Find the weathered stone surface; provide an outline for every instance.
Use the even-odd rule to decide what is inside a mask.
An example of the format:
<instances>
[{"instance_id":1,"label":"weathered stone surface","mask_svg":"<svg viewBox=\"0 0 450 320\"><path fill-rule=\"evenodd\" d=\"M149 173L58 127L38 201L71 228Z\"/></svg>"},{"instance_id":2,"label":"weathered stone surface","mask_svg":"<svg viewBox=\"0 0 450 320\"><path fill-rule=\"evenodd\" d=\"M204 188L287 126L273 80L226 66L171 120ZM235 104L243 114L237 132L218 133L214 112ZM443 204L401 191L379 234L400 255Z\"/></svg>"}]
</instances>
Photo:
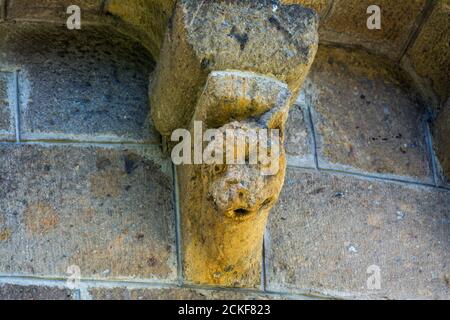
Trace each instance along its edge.
<instances>
[{"instance_id":1,"label":"weathered stone surface","mask_svg":"<svg viewBox=\"0 0 450 320\"><path fill-rule=\"evenodd\" d=\"M215 155L211 161L193 160L178 167L183 235L184 273L188 282L238 287L258 287L260 280L262 239L267 216L282 187L285 168L284 131L289 109L293 99L291 93L297 95L311 65L317 48L317 15L311 10L298 5L282 6L278 1L192 1L182 0L178 2L167 33L156 72L152 94L152 115L159 132L169 141L173 131L182 128L190 130L191 136L195 136L196 123L201 122L204 130L215 129L222 138L230 136L229 129L244 143L239 146L223 146L223 139L212 139L206 148L222 158L217 163ZM260 159L252 164L249 160L256 154L248 149L260 147L276 158L267 165ZM263 130L278 130L282 139L270 139L269 145L255 139ZM230 163L229 159L234 157L235 150L244 155L243 165ZM276 166L275 172L264 174L272 165L275 160Z\"/></svg>"},{"instance_id":2,"label":"weathered stone surface","mask_svg":"<svg viewBox=\"0 0 450 320\"><path fill-rule=\"evenodd\" d=\"M384 182L362 180L349 176L318 173L311 171L288 169L286 183L279 202L270 218L266 247L268 287L272 290L309 290L335 296L389 298L427 298L450 299L449 277L450 273L450 218L448 208L450 204L450 192ZM381 268L381 290L368 290L366 285L369 275L365 272L371 264Z\"/></svg>"},{"instance_id":3,"label":"weathered stone surface","mask_svg":"<svg viewBox=\"0 0 450 320\"><path fill-rule=\"evenodd\" d=\"M121 0L110 0L106 2L105 11L120 18L131 26L134 30L130 30L133 35L142 41L156 59L159 57L161 47L167 27L168 22L174 8L175 0L129 0L125 1ZM126 31L126 27L121 28Z\"/></svg>"},{"instance_id":4,"label":"weathered stone surface","mask_svg":"<svg viewBox=\"0 0 450 320\"><path fill-rule=\"evenodd\" d=\"M0 0L0 22L4 21L6 17L6 0Z\"/></svg>"},{"instance_id":5,"label":"weathered stone surface","mask_svg":"<svg viewBox=\"0 0 450 320\"><path fill-rule=\"evenodd\" d=\"M222 155L219 163L204 162L196 165L182 165L177 168L180 188L180 202L183 225L183 234L184 272L187 280L196 283L241 287L258 287L260 282L262 240L267 217L272 206L276 200L283 184L285 167L285 155L282 149L282 142L269 137L269 144L258 141L256 137L263 130L279 129L282 134L284 129L289 107L290 95L287 85L272 78L249 72L224 71L211 73L195 110L191 127L191 137L195 136L195 122L202 122L204 130L216 127L222 138L217 137L207 144L208 154ZM259 147L258 153L275 155L270 164L263 164L260 158L251 163L254 154L250 148ZM233 139L242 139L243 143L223 146L224 139L229 139L230 132L234 135ZM236 159L236 150L249 160L243 160L241 164L231 164L229 158Z\"/></svg>"},{"instance_id":6,"label":"weathered stone surface","mask_svg":"<svg viewBox=\"0 0 450 320\"><path fill-rule=\"evenodd\" d=\"M96 147L17 145L8 144L0 146L0 257L0 273L53 277L66 277L67 268L72 265L80 266L82 278L130 279L134 278L157 279L161 281L171 281L176 277L174 220L172 196L171 164L162 160L158 148L136 147L111 149Z\"/></svg>"},{"instance_id":7,"label":"weathered stone surface","mask_svg":"<svg viewBox=\"0 0 450 320\"><path fill-rule=\"evenodd\" d=\"M309 125L309 112L306 107L311 104L305 100L309 98L305 93L306 90L302 90L298 99L290 111L286 126L286 131L285 146L287 157L287 161L288 165L294 165L302 167L315 167L314 159L313 138ZM308 87L308 82L305 82L305 87Z\"/></svg>"},{"instance_id":8,"label":"weathered stone surface","mask_svg":"<svg viewBox=\"0 0 450 320\"><path fill-rule=\"evenodd\" d=\"M420 33L413 45L407 52L402 62L407 69L412 69L417 73L416 82L421 89L423 94L438 107L449 99L450 95L450 31L450 21L449 17L450 13L450 0L436 1L435 7L430 16L422 28Z\"/></svg>"},{"instance_id":9,"label":"weathered stone surface","mask_svg":"<svg viewBox=\"0 0 450 320\"><path fill-rule=\"evenodd\" d=\"M0 300L73 300L73 293L69 290L55 287L37 286L26 286L7 284L0 284Z\"/></svg>"},{"instance_id":10,"label":"weathered stone surface","mask_svg":"<svg viewBox=\"0 0 450 320\"><path fill-rule=\"evenodd\" d=\"M159 137L152 128L149 115L148 96L149 76L153 69L152 58L145 49L136 42L119 34L109 27L86 27L81 31L71 31L64 27L53 25L21 23L23 24L1 24L0 29L0 51L5 56L0 64L20 67L21 112L22 116L21 123L23 139L53 139L127 141L140 141L159 142Z\"/></svg>"},{"instance_id":11,"label":"weathered stone surface","mask_svg":"<svg viewBox=\"0 0 450 320\"><path fill-rule=\"evenodd\" d=\"M386 55L392 59L399 59L412 33L416 27L416 19L422 14L427 2L426 0L413 0L406 2L399 2L388 0L380 0L375 3L370 0L336 0L330 13L326 19L322 21L320 34L321 40L330 41L334 43L342 43L362 46L376 53ZM370 15L366 13L369 6L374 4L378 5L381 9L381 30L371 30L367 28L367 20Z\"/></svg>"},{"instance_id":12,"label":"weathered stone surface","mask_svg":"<svg viewBox=\"0 0 450 320\"><path fill-rule=\"evenodd\" d=\"M437 155L440 162L440 166L443 171L443 183L450 185L450 103L448 103L441 112L438 117L434 126L434 146L436 150Z\"/></svg>"},{"instance_id":13,"label":"weathered stone surface","mask_svg":"<svg viewBox=\"0 0 450 320\"><path fill-rule=\"evenodd\" d=\"M0 138L7 138L13 131L13 118L11 100L13 92L12 84L13 78L11 73L0 72Z\"/></svg>"},{"instance_id":14,"label":"weathered stone surface","mask_svg":"<svg viewBox=\"0 0 450 320\"><path fill-rule=\"evenodd\" d=\"M249 71L265 75L270 75L281 81L286 82L292 92L296 96L313 60L317 47L317 16L312 10L293 5L287 6L279 6L278 10L273 11L273 1L266 0L254 1L250 0L240 1L188 1L183 0L178 2L162 49L161 58L157 68L152 97L152 114L158 131L165 136L170 136L173 130L180 128L187 128L192 118L198 97L205 85L208 74L214 70L234 70Z\"/></svg>"},{"instance_id":15,"label":"weathered stone surface","mask_svg":"<svg viewBox=\"0 0 450 320\"><path fill-rule=\"evenodd\" d=\"M236 291L216 290L206 290L182 288L138 289L116 288L112 289L98 288L89 288L89 294L93 300L264 300L283 299L282 297L274 295L266 295L263 293L250 293L245 291L241 292Z\"/></svg>"},{"instance_id":16,"label":"weathered stone surface","mask_svg":"<svg viewBox=\"0 0 450 320\"><path fill-rule=\"evenodd\" d=\"M90 16L98 15L101 13L102 1L100 0L33 0L32 2L24 0L7 1L7 19L24 20L45 20L65 22L69 16L67 13L67 8L72 5L76 5L80 7L82 16L82 20Z\"/></svg>"},{"instance_id":17,"label":"weathered stone surface","mask_svg":"<svg viewBox=\"0 0 450 320\"><path fill-rule=\"evenodd\" d=\"M284 4L299 4L312 9L316 10L317 13L322 17L327 13L330 8L332 0L282 0L280 1Z\"/></svg>"},{"instance_id":18,"label":"weathered stone surface","mask_svg":"<svg viewBox=\"0 0 450 320\"><path fill-rule=\"evenodd\" d=\"M403 179L414 179L426 182L432 181L422 118L423 110L412 92L388 65L366 54L331 48L321 47L310 75L311 86L305 86L306 93L311 97L314 123L316 131L320 166L324 168L347 169L354 171L399 176Z\"/></svg>"}]
</instances>

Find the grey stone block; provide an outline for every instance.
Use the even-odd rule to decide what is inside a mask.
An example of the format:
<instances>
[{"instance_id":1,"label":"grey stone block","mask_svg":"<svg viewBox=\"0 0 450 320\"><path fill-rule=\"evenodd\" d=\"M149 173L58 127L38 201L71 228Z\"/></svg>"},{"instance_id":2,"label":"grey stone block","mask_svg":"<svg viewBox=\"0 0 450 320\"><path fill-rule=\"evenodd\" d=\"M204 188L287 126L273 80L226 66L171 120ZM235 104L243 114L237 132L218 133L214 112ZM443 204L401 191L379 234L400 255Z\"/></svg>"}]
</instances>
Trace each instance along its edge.
<instances>
[{"instance_id":1,"label":"grey stone block","mask_svg":"<svg viewBox=\"0 0 450 320\"><path fill-rule=\"evenodd\" d=\"M176 278L176 260L174 210L172 190L171 163L167 160L163 160L157 147L104 148L100 147L13 145L0 145L0 257L0 273L8 274L57 278L65 278L68 266L79 265L82 279L146 279L171 282Z\"/></svg>"},{"instance_id":2,"label":"grey stone block","mask_svg":"<svg viewBox=\"0 0 450 320\"><path fill-rule=\"evenodd\" d=\"M0 26L0 34L9 34L0 41L0 50L5 56L1 64L20 68L21 116L22 137L26 140L43 140L122 141L159 143L160 137L153 128L149 114L148 87L154 65L152 57L140 44L120 34L114 28L86 26L81 30L69 30L64 26L53 24L42 24L24 23L11 25L7 23Z\"/></svg>"},{"instance_id":3,"label":"grey stone block","mask_svg":"<svg viewBox=\"0 0 450 320\"><path fill-rule=\"evenodd\" d=\"M285 147L287 157L288 165L312 168L315 167L314 151L313 144L313 138L310 126L309 112L308 109L309 105L307 101L309 98L307 95L306 90L302 90L296 104L291 108L286 126ZM308 81L303 85L308 87Z\"/></svg>"},{"instance_id":4,"label":"grey stone block","mask_svg":"<svg viewBox=\"0 0 450 320\"><path fill-rule=\"evenodd\" d=\"M101 13L101 6L102 0L34 0L33 2L20 0L16 0L14 1L9 1L7 4L8 19L21 20L57 21L63 23L68 19L67 8L72 5L80 6L82 19L92 20Z\"/></svg>"},{"instance_id":5,"label":"grey stone block","mask_svg":"<svg viewBox=\"0 0 450 320\"><path fill-rule=\"evenodd\" d=\"M218 289L210 290L183 288L162 288L134 289L120 287L111 289L103 288L90 288L89 293L92 299L97 300L274 300L287 299L287 297L254 292L222 290Z\"/></svg>"},{"instance_id":6,"label":"grey stone block","mask_svg":"<svg viewBox=\"0 0 450 320\"><path fill-rule=\"evenodd\" d=\"M417 298L434 299L450 299L450 211L450 192L429 188L370 180L362 180L352 176L327 174L289 168L286 183L278 204L271 214L266 238L267 282L270 290L312 291L339 297L413 299ZM366 285L369 278L368 269L372 265L380 267L380 290L372 290Z\"/></svg>"},{"instance_id":7,"label":"grey stone block","mask_svg":"<svg viewBox=\"0 0 450 320\"><path fill-rule=\"evenodd\" d=\"M73 300L73 292L67 289L59 288L55 287L39 286L27 286L8 284L0 284L0 300Z\"/></svg>"},{"instance_id":8,"label":"grey stone block","mask_svg":"<svg viewBox=\"0 0 450 320\"><path fill-rule=\"evenodd\" d=\"M352 52L342 49L321 47L313 66L309 78L312 84L310 93L313 97L312 102L313 118L316 134L320 168L343 170L385 176L403 180L412 180L427 183L433 183L431 168L423 121L426 110L419 102L418 96L406 84L406 80L402 80L395 70L380 60L362 52Z\"/></svg>"},{"instance_id":9,"label":"grey stone block","mask_svg":"<svg viewBox=\"0 0 450 320\"><path fill-rule=\"evenodd\" d=\"M9 140L13 138L14 134L14 122L15 117L14 110L15 106L14 95L13 74L10 72L0 72L0 139Z\"/></svg>"}]
</instances>

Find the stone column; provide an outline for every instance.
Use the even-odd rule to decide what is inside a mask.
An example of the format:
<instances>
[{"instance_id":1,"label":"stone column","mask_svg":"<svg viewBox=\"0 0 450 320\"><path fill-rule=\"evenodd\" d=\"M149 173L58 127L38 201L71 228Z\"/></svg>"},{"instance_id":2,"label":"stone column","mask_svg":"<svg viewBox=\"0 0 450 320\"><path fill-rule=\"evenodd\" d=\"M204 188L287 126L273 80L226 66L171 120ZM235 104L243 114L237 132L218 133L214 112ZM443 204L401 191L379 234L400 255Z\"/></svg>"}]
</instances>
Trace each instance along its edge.
<instances>
[{"instance_id":1,"label":"stone column","mask_svg":"<svg viewBox=\"0 0 450 320\"><path fill-rule=\"evenodd\" d=\"M296 97L313 61L318 45L317 27L318 19L314 11L298 5L282 5L278 1L262 0L218 0L214 1L180 0L176 5L162 48L151 95L152 113L155 125L167 142L176 129L187 129L193 138L213 128L227 138L232 129L237 140L242 142L231 149L224 149L219 138L203 143L202 147L214 158L223 151L224 165L201 159L192 159L196 164L177 166L180 195L184 271L187 282L239 287L257 287L260 281L263 234L270 209L276 201L283 185L285 170L285 156L283 146L283 134L289 108ZM255 142L260 152L276 157L276 170L267 171L272 164L260 160L253 163L251 149ZM241 151L245 156L245 164L232 164L225 158L231 153ZM265 129L269 132L268 138L258 141ZM280 140L273 137L273 132L280 132ZM192 145L192 154L196 151Z\"/></svg>"}]
</instances>

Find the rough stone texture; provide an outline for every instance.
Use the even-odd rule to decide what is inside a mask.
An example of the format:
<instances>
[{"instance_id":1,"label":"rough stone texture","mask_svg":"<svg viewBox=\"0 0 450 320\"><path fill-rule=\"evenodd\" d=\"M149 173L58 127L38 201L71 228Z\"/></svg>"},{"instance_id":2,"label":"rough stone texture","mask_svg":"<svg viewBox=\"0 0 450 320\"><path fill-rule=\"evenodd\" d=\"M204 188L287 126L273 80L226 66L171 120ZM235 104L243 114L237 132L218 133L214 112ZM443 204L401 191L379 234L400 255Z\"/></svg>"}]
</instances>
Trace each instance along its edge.
<instances>
[{"instance_id":1,"label":"rough stone texture","mask_svg":"<svg viewBox=\"0 0 450 320\"><path fill-rule=\"evenodd\" d=\"M7 138L13 131L13 119L11 97L13 91L12 84L13 78L12 73L0 72L0 138Z\"/></svg>"},{"instance_id":2,"label":"rough stone texture","mask_svg":"<svg viewBox=\"0 0 450 320\"><path fill-rule=\"evenodd\" d=\"M272 2L268 0L254 1L250 0L240 1L236 0L212 2L196 0L192 1L182 0L177 3L174 15L165 39L156 73L152 98L152 114L158 131L164 136L170 136L173 130L180 128L187 128L192 118L198 97L205 85L208 74L214 70L225 70L229 69L255 72L264 75L271 75L281 81L286 82L292 92L296 96L313 60L317 47L317 16L312 10L293 5L280 7L274 12L272 8Z\"/></svg>"},{"instance_id":3,"label":"rough stone texture","mask_svg":"<svg viewBox=\"0 0 450 320\"><path fill-rule=\"evenodd\" d=\"M330 294L334 296L390 298L429 298L450 299L450 288L448 281L450 274L450 218L448 208L450 204L450 193L447 191L374 181L360 180L351 176L335 175L300 170L288 169L286 183L279 202L270 218L266 247L268 287L272 290L307 290ZM381 290L371 291L367 289L367 268L372 265L381 267Z\"/></svg>"},{"instance_id":4,"label":"rough stone texture","mask_svg":"<svg viewBox=\"0 0 450 320\"><path fill-rule=\"evenodd\" d=\"M168 22L174 8L175 0L129 0L125 1L121 0L110 0L106 2L105 11L118 17L130 25L131 29L129 32L141 41L150 51L155 58L159 57L161 47L167 27ZM121 28L126 32L128 28L125 27Z\"/></svg>"},{"instance_id":5,"label":"rough stone texture","mask_svg":"<svg viewBox=\"0 0 450 320\"><path fill-rule=\"evenodd\" d=\"M320 166L326 168L349 169L353 171L399 176L406 180L410 178L426 182L432 181L422 120L423 111L415 96L389 66L364 53L352 52L341 49L321 47L318 54L305 87L312 105L314 123L316 131Z\"/></svg>"},{"instance_id":6,"label":"rough stone texture","mask_svg":"<svg viewBox=\"0 0 450 320\"><path fill-rule=\"evenodd\" d=\"M67 8L72 5L76 5L80 7L82 20L88 17L92 17L101 13L102 1L100 0L33 0L33 2L21 0L7 1L7 18L17 20L50 20L54 21L65 22L69 16L67 13Z\"/></svg>"},{"instance_id":7,"label":"rough stone texture","mask_svg":"<svg viewBox=\"0 0 450 320\"><path fill-rule=\"evenodd\" d=\"M137 151L139 161L127 151L92 148L27 146L18 148L0 146L0 160L0 273L64 277L67 266L73 263L81 264L83 277L115 279L132 277L172 281L175 277L173 222L170 190L171 182L159 182L171 174L168 168L147 167L147 158ZM269 286L291 290L308 290L360 296L391 297L448 297L450 274L448 270L448 193L406 187L303 172L298 179L290 179L279 210L273 218L279 241L275 247L269 236L267 245L275 262L269 269ZM173 0L94 1L79 3L84 10L83 19L99 13L101 1L109 14L95 21L111 24L111 28L95 28L83 25L85 35L65 32L40 24L14 25L15 32L6 24L0 24L0 67L5 71L21 66L21 96L25 137L42 139L59 137L78 140L101 139L158 141L154 132L147 136L144 124L147 108L143 100L152 66L150 56L135 42L118 35L113 27L137 40L157 59ZM431 181L420 121L422 111L384 64L363 55L342 53L328 55L318 63L318 79L312 76L300 102L292 109L287 128L285 145L291 164L305 166L303 160L312 163L306 109L312 106L319 131L321 166L393 175L427 182ZM181 105L190 97L195 107L211 70L239 69L266 73L288 83L294 94L306 72L298 72L295 56L307 59L312 52L293 41L302 25L283 20L285 8L275 7L275 1L194 1L182 1L189 9L185 16L169 26L171 45L184 48L177 61L193 67L181 78L186 65L166 69L174 73L169 91L185 84L195 87L179 95ZM426 97L431 97L437 115L448 96L448 1L381 2L383 31L370 31L365 28L367 2L337 0L323 31L325 41L357 45L398 60L428 4L438 3L402 62ZM200 173L204 182L210 183L216 211L238 215L252 213L258 204L271 206L267 194L278 194L281 182L272 184L273 190L264 189L252 170L206 166ZM190 289L130 289L92 289L90 294L104 298L148 299L155 298L253 298L254 294ZM10 19L66 21L65 7L77 1L27 1L9 0ZM253 122L245 118L254 112L259 117L266 109L253 100L236 103L241 109L221 113L207 112L221 128L252 128ZM434 128L434 142L444 170L448 171L448 112L442 109ZM365 292L366 264L377 259L388 268L387 276L382 266L382 290L375 293ZM262 223L240 223L237 238L224 236L225 243L239 243L248 229L260 231ZM284 0L300 3L317 10L322 18L327 18L330 1ZM244 18L255 8L262 11L267 23ZM235 196L241 187L258 189L242 202ZM0 74L0 129L8 126L2 102L1 78ZM230 17L222 16L210 8L235 6ZM96 88L81 88L89 70ZM31 298L40 295L40 288L18 290ZM110 102L105 87L114 92L127 91L127 97L116 95ZM260 274L259 264L248 281L254 286ZM65 105L81 109L79 117L66 112ZM224 124L223 114L242 121ZM272 121L271 127L284 126L284 112L282 121ZM94 99L89 101L80 96L93 91ZM98 72L84 65L83 61L99 66ZM237 270L227 265L224 271L231 274ZM105 111L104 100L115 106ZM295 266L306 261L307 271ZM73 64L81 70L79 75L69 67ZM118 75L122 83L109 83ZM139 109L130 99L138 97ZM291 59L286 69L280 62ZM74 82L76 92L67 94ZM54 88L67 93L63 98ZM271 51L266 55L260 55L262 49ZM253 67L263 60L261 69ZM363 262L350 260L362 256ZM257 107L249 113L248 105ZM44 292L57 289L44 287Z\"/></svg>"},{"instance_id":8,"label":"rough stone texture","mask_svg":"<svg viewBox=\"0 0 450 320\"><path fill-rule=\"evenodd\" d=\"M314 9L321 17L321 18L329 11L331 4L332 0L282 0L280 1L284 4L299 4L304 6L310 8Z\"/></svg>"},{"instance_id":9,"label":"rough stone texture","mask_svg":"<svg viewBox=\"0 0 450 320\"><path fill-rule=\"evenodd\" d=\"M215 139L206 146L217 155L222 155L220 161L213 164L195 160L193 165L184 164L178 168L183 235L184 273L188 282L238 287L258 287L260 282L261 256L263 232L270 209L277 198L283 183L285 167L285 155L281 140L270 139L270 146L261 146L276 156L277 170L265 176L263 172L268 170L262 160L255 164L243 159L244 165L234 165L228 161L230 154L238 150L243 152L247 159L252 158L251 151L246 151L248 145L257 146L256 141L249 141L257 136L256 130L278 129L283 137L289 108L293 99L290 91L296 96L311 65L317 48L317 15L310 9L295 5L282 6L272 1L192 1L182 0L177 3L165 40L156 72L152 94L152 115L158 131L169 141L173 131L182 128L189 129L194 137L195 121L202 121L204 129L217 129L222 137L231 128L244 141L243 145L225 151L227 164L223 165L223 140ZM249 132L252 137L245 141Z\"/></svg>"},{"instance_id":10,"label":"rough stone texture","mask_svg":"<svg viewBox=\"0 0 450 320\"><path fill-rule=\"evenodd\" d=\"M388 0L380 0L375 3L371 0L335 0L331 11L327 18L321 23L320 40L330 41L334 43L342 43L362 46L376 53L385 55L398 61L410 37L416 27L416 21L426 6L427 0L413 0L401 2ZM367 20L370 15L366 13L369 6L374 4L378 5L382 9L381 22L382 23L381 30L371 30L367 28Z\"/></svg>"},{"instance_id":11,"label":"rough stone texture","mask_svg":"<svg viewBox=\"0 0 450 320\"><path fill-rule=\"evenodd\" d=\"M89 288L89 294L93 300L258 300L281 299L281 297L277 296L254 293L232 291L216 290L206 290L182 288L171 288L149 289L138 289L116 288L111 289L99 288Z\"/></svg>"},{"instance_id":12,"label":"rough stone texture","mask_svg":"<svg viewBox=\"0 0 450 320\"><path fill-rule=\"evenodd\" d=\"M6 0L0 0L0 22L4 21L6 17Z\"/></svg>"},{"instance_id":13,"label":"rough stone texture","mask_svg":"<svg viewBox=\"0 0 450 320\"><path fill-rule=\"evenodd\" d=\"M294 165L302 167L315 167L313 144L311 131L309 127L309 112L307 108L308 103L304 100L308 98L305 94L305 90L302 90L298 100L291 109L289 115L286 125L286 131L285 146L288 165Z\"/></svg>"},{"instance_id":14,"label":"rough stone texture","mask_svg":"<svg viewBox=\"0 0 450 320\"><path fill-rule=\"evenodd\" d=\"M128 279L134 278L157 279L161 281L171 281L176 277L174 219L172 195L171 165L162 159L157 148L136 147L125 149L117 148L111 149L96 147L17 145L0 145L0 263L0 273L9 274L54 277L66 277L67 267L78 264L83 278Z\"/></svg>"},{"instance_id":15,"label":"rough stone texture","mask_svg":"<svg viewBox=\"0 0 450 320\"><path fill-rule=\"evenodd\" d=\"M438 117L434 126L434 145L438 158L440 161L440 166L443 172L442 179L444 180L443 183L450 186L450 103L448 103L441 112Z\"/></svg>"},{"instance_id":16,"label":"rough stone texture","mask_svg":"<svg viewBox=\"0 0 450 320\"><path fill-rule=\"evenodd\" d=\"M413 45L409 49L402 62L407 70L412 70L417 74L416 81L423 94L432 101L435 107L439 107L449 99L450 95L450 21L449 17L450 13L450 0L442 0L436 2L436 6L427 20Z\"/></svg>"},{"instance_id":17,"label":"rough stone texture","mask_svg":"<svg viewBox=\"0 0 450 320\"><path fill-rule=\"evenodd\" d=\"M20 73L21 109L22 117L21 121L22 137L26 139L84 140L137 141L159 142L159 137L152 128L149 118L148 96L149 76L153 69L152 58L144 48L137 43L119 34L109 27L86 27L81 31L71 31L63 27L52 25L20 24L1 24L0 29L0 51L4 56L0 64L8 66L18 66L22 69Z\"/></svg>"},{"instance_id":18,"label":"rough stone texture","mask_svg":"<svg viewBox=\"0 0 450 320\"><path fill-rule=\"evenodd\" d=\"M196 108L192 121L201 121L205 129L218 128L220 135L230 137L226 130L234 130L234 139L243 138L243 144L224 150L223 139L217 137L207 145L208 154L222 155L219 163L206 162L200 165L182 165L177 168L180 188L180 202L183 225L183 239L184 267L186 279L191 282L197 283L239 287L259 287L260 281L262 240L265 226L270 209L278 197L283 184L285 167L285 155L282 149L282 142L269 138L269 144L264 145L261 140L259 153L275 155L270 164L274 170L269 171L261 160L249 163L253 157L249 145L257 147L256 136L260 129L277 129L283 133L288 112L290 93L286 84L267 77L248 72L229 71L211 73ZM235 159L235 149L247 158L243 165L231 164L229 160L231 154ZM195 135L195 125L191 124L191 137ZM246 142L245 134L250 138ZM196 190L195 194L189 190Z\"/></svg>"},{"instance_id":19,"label":"rough stone texture","mask_svg":"<svg viewBox=\"0 0 450 320\"><path fill-rule=\"evenodd\" d=\"M26 286L7 284L0 284L0 300L73 300L73 293L69 290L55 287L37 286Z\"/></svg>"}]
</instances>

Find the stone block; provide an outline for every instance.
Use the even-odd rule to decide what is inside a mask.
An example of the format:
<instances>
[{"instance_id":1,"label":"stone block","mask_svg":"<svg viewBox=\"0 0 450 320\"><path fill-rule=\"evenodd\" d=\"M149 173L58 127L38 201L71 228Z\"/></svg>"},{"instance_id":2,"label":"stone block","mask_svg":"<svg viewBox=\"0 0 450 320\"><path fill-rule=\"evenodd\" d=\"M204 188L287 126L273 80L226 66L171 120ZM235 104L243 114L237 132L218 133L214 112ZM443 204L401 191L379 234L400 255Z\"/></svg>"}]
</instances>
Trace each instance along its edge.
<instances>
[{"instance_id":1,"label":"stone block","mask_svg":"<svg viewBox=\"0 0 450 320\"><path fill-rule=\"evenodd\" d=\"M441 182L445 185L450 186L450 104L449 102L440 113L434 125L433 136L434 134L434 145L435 149L439 162L438 169L442 170Z\"/></svg>"},{"instance_id":2,"label":"stone block","mask_svg":"<svg viewBox=\"0 0 450 320\"><path fill-rule=\"evenodd\" d=\"M392 59L399 60L412 34L417 27L416 21L423 11L427 4L427 0L413 0L405 2L401 2L388 0L380 0L375 3L371 0L336 0L328 16L321 24L320 36L322 40L338 43L350 44L364 47L376 53L386 55ZM367 7L376 4L381 8L381 30L371 30L367 28L367 20L370 16L367 12Z\"/></svg>"},{"instance_id":3,"label":"stone block","mask_svg":"<svg viewBox=\"0 0 450 320\"><path fill-rule=\"evenodd\" d=\"M74 31L52 24L38 26L32 23L4 24L0 26L0 34L9 34L0 41L0 50L5 56L1 64L20 67L21 117L22 138L26 140L41 140L118 141L160 143L159 135L154 131L149 114L148 88L150 76L154 65L151 55L139 44L107 27L86 27L81 31Z\"/></svg>"},{"instance_id":4,"label":"stone block","mask_svg":"<svg viewBox=\"0 0 450 320\"><path fill-rule=\"evenodd\" d=\"M173 281L176 277L174 210L172 190L171 165L168 160L163 160L157 147L115 147L49 146L4 144L0 146L0 264L0 273L27 276L64 278L68 267L74 265L79 266L82 279L146 279L162 281Z\"/></svg>"},{"instance_id":5,"label":"stone block","mask_svg":"<svg viewBox=\"0 0 450 320\"><path fill-rule=\"evenodd\" d=\"M402 62L405 67L416 73L416 80L424 95L432 101L437 109L449 99L450 95L450 31L450 21L449 17L450 13L450 1L446 0L437 1L434 9L423 26L417 38L406 54Z\"/></svg>"},{"instance_id":6,"label":"stone block","mask_svg":"<svg viewBox=\"0 0 450 320\"><path fill-rule=\"evenodd\" d=\"M280 6L275 11L270 0L220 1L183 1L177 2L173 18L167 33L156 72L157 76L153 87L152 102L152 114L157 129L164 136L170 136L175 129L188 127L192 117L198 97L204 87L210 71L224 71L229 69L252 72L273 77L287 84L295 97L296 96L314 58L318 43L317 30L318 18L314 11L297 5Z\"/></svg>"},{"instance_id":7,"label":"stone block","mask_svg":"<svg viewBox=\"0 0 450 320\"><path fill-rule=\"evenodd\" d=\"M298 100L296 102L292 107L290 111L286 125L285 147L287 158L287 164L302 167L315 167L313 142L313 138L310 127L310 121L308 108L309 104L305 101L310 98L306 95L306 90L302 90ZM306 81L305 88L309 85Z\"/></svg>"},{"instance_id":8,"label":"stone block","mask_svg":"<svg viewBox=\"0 0 450 320\"><path fill-rule=\"evenodd\" d=\"M312 291L336 297L361 298L416 299L450 299L449 279L450 275L450 217L448 208L450 204L450 192L429 188L371 180L365 180L345 175L336 175L288 168L286 183L279 202L270 218L266 240L266 271L269 290ZM367 281L373 272L370 266L380 267L380 287L367 287Z\"/></svg>"},{"instance_id":9,"label":"stone block","mask_svg":"<svg viewBox=\"0 0 450 320\"><path fill-rule=\"evenodd\" d=\"M14 123L15 115L13 111L15 109L14 90L14 77L12 73L8 72L0 72L0 139L8 140L13 138L14 132Z\"/></svg>"},{"instance_id":10,"label":"stone block","mask_svg":"<svg viewBox=\"0 0 450 320\"><path fill-rule=\"evenodd\" d=\"M423 121L425 110L418 101L418 97L397 74L396 70L391 68L382 61L363 53L351 52L341 49L333 49L321 47L309 78L313 86L305 88L313 98L311 104L319 157L319 164L321 168L355 171L365 173L386 175L401 179L433 183Z\"/></svg>"},{"instance_id":11,"label":"stone block","mask_svg":"<svg viewBox=\"0 0 450 320\"><path fill-rule=\"evenodd\" d=\"M7 1L7 18L17 20L43 20L65 22L70 15L67 12L67 8L72 5L76 5L80 7L82 20L88 17L92 18L92 17L101 13L102 4L102 0L33 0L33 2L21 0Z\"/></svg>"},{"instance_id":12,"label":"stone block","mask_svg":"<svg viewBox=\"0 0 450 320\"><path fill-rule=\"evenodd\" d=\"M4 21L6 17L6 0L0 0L0 22Z\"/></svg>"},{"instance_id":13,"label":"stone block","mask_svg":"<svg viewBox=\"0 0 450 320\"><path fill-rule=\"evenodd\" d=\"M129 0L125 1L121 0L108 0L105 5L105 12L118 17L131 26L132 30L128 31L142 41L142 42L150 51L155 59L159 57L161 46L163 42L169 19L171 15L175 4L175 0ZM122 30L128 30L125 25Z\"/></svg>"},{"instance_id":14,"label":"stone block","mask_svg":"<svg viewBox=\"0 0 450 320\"><path fill-rule=\"evenodd\" d=\"M101 288L89 288L89 294L93 300L269 300L273 299L277 300L286 299L275 295L269 295L262 293L241 291L243 292L215 289L209 290L182 288L163 288L133 289L119 287L111 289Z\"/></svg>"},{"instance_id":15,"label":"stone block","mask_svg":"<svg viewBox=\"0 0 450 320\"><path fill-rule=\"evenodd\" d=\"M332 0L282 0L280 1L284 4L299 4L305 6L305 7L314 9L320 16L321 18L327 13L330 8Z\"/></svg>"},{"instance_id":16,"label":"stone block","mask_svg":"<svg viewBox=\"0 0 450 320\"><path fill-rule=\"evenodd\" d=\"M14 285L12 284L0 284L0 300L73 300L73 296L74 294L71 290L57 287L37 286Z\"/></svg>"}]
</instances>

